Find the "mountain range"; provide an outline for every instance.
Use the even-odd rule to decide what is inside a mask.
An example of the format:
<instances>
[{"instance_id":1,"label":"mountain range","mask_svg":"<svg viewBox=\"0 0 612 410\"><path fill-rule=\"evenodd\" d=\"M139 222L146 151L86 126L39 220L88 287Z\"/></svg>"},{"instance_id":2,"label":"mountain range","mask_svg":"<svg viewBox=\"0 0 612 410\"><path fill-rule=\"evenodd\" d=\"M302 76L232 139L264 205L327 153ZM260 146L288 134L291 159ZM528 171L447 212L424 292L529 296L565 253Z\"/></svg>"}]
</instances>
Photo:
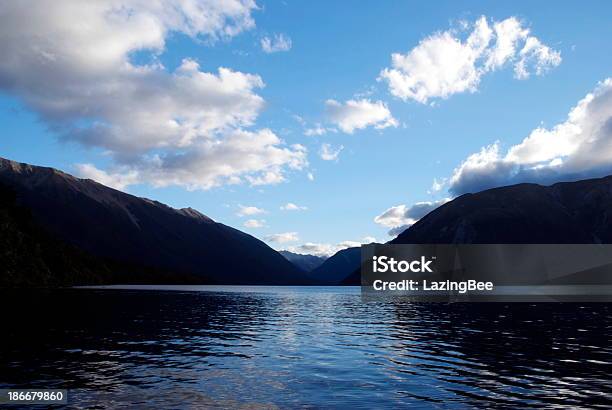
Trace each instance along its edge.
<instances>
[{"instance_id":1,"label":"mountain range","mask_svg":"<svg viewBox=\"0 0 612 410\"><path fill-rule=\"evenodd\" d=\"M4 274L2 284L44 285L50 283L63 285L97 283L162 282L216 284L309 284L313 281L281 255L263 242L245 233L217 222L191 208L175 209L155 201L138 197L110 188L88 179L80 179L52 168L33 166L0 158L1 213L3 222L0 229L3 239L0 260L4 266L12 266L11 275ZM92 267L87 275L75 268L68 274L62 266L74 260ZM39 254L27 256L28 248L44 250ZM65 255L59 265L51 261L59 253ZM38 283L36 278L47 277L46 281ZM9 242L8 237L20 239ZM20 282L19 278L31 278Z\"/></svg>"},{"instance_id":2,"label":"mountain range","mask_svg":"<svg viewBox=\"0 0 612 410\"><path fill-rule=\"evenodd\" d=\"M359 285L360 248L343 249L328 259L284 251L280 254L263 242L245 233L215 221L191 208L175 209L153 200L138 197L110 188L88 179L80 179L52 168L34 166L0 158L0 266L4 267L0 280L0 286L60 286L80 284L137 283L259 284L264 285L342 284ZM604 178L560 183L549 186L522 184L497 188L460 196L429 213L390 242L396 244L423 243L612 243L612 175Z\"/></svg>"},{"instance_id":3,"label":"mountain range","mask_svg":"<svg viewBox=\"0 0 612 410\"><path fill-rule=\"evenodd\" d=\"M333 285L340 283L354 271L356 266L359 267L361 255L361 251L360 247L351 247L339 251L326 260L323 264L309 273L312 278L324 284Z\"/></svg>"},{"instance_id":4,"label":"mountain range","mask_svg":"<svg viewBox=\"0 0 612 410\"><path fill-rule=\"evenodd\" d=\"M490 189L476 193L464 194L432 211L389 242L395 244L427 243L448 244L492 243L561 244L612 243L612 175L602 178L559 183L549 186L528 183ZM354 255L350 263L354 271L343 280L343 284L358 285L360 281L359 267L360 263L359 255ZM334 255L326 263L330 264L334 262Z\"/></svg>"},{"instance_id":5,"label":"mountain range","mask_svg":"<svg viewBox=\"0 0 612 410\"><path fill-rule=\"evenodd\" d=\"M303 254L296 253L285 250L281 250L279 253L301 270L307 273L312 271L320 266L324 263L327 258L322 256Z\"/></svg>"},{"instance_id":6,"label":"mountain range","mask_svg":"<svg viewBox=\"0 0 612 410\"><path fill-rule=\"evenodd\" d=\"M530 243L535 244L558 243L612 243L612 176L602 178L559 183L549 186L533 184L521 184L491 189L476 193L463 195L439 207L421 219L399 235L391 243Z\"/></svg>"}]
</instances>

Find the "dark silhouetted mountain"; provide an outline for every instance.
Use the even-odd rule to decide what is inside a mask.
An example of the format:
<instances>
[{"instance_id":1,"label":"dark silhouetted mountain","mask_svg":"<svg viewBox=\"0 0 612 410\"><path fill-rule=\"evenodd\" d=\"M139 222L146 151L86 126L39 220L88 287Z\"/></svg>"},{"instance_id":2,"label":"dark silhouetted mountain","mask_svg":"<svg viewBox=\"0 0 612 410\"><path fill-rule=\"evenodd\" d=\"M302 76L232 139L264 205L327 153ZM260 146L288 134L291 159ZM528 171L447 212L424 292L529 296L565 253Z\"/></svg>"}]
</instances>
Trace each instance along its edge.
<instances>
[{"instance_id":1,"label":"dark silhouetted mountain","mask_svg":"<svg viewBox=\"0 0 612 410\"><path fill-rule=\"evenodd\" d=\"M170 282L183 282L186 277L201 283L236 284L293 284L310 283L304 274L277 252L252 236L219 223L190 208L177 210L155 201L137 197L110 188L90 180L80 179L51 168L41 167L0 159L0 183L16 195L17 207L26 211L31 217L30 225L35 225L36 238L43 235L56 246L74 251L101 261L111 261L100 271L107 272L121 266L126 275L117 277L117 272L113 271L113 282L131 282L134 275L139 278L137 282L147 282L148 273L152 282L159 282L159 277L165 277ZM5 239L1 253L6 254L23 252L30 248L36 248L37 239L15 246ZM6 211L4 215L10 228L11 235L23 236L23 231L11 212ZM108 282L107 276L95 273L93 279L77 278L69 283L91 283ZM26 259L15 257L11 275L20 275L20 267L26 268ZM4 207L11 208L8 198ZM45 269L30 267L28 271ZM54 271L47 271L46 276L52 275Z\"/></svg>"},{"instance_id":2,"label":"dark silhouetted mountain","mask_svg":"<svg viewBox=\"0 0 612 410\"><path fill-rule=\"evenodd\" d=\"M17 193L0 182L0 287L45 287L66 286L78 284L102 284L119 282L142 283L202 283L202 278L191 275L174 273L140 265L136 265L106 258L97 257L54 237L33 218L29 209L17 203Z\"/></svg>"},{"instance_id":3,"label":"dark silhouetted mountain","mask_svg":"<svg viewBox=\"0 0 612 410\"><path fill-rule=\"evenodd\" d=\"M431 212L398 236L391 243L528 243L536 244L557 243L612 243L612 175L604 178L560 183L549 186L543 186L535 184L522 184L486 190L475 194L465 194L443 205Z\"/></svg>"},{"instance_id":4,"label":"dark silhouetted mountain","mask_svg":"<svg viewBox=\"0 0 612 410\"><path fill-rule=\"evenodd\" d=\"M338 251L338 252L329 258L320 266L309 273L309 276L323 284L336 285L340 283L357 269L360 265L361 251L360 247L353 247Z\"/></svg>"},{"instance_id":5,"label":"dark silhouetted mountain","mask_svg":"<svg viewBox=\"0 0 612 410\"><path fill-rule=\"evenodd\" d=\"M279 253L285 257L289 261L304 272L310 272L323 264L327 258L319 256L299 254L284 250L281 250Z\"/></svg>"},{"instance_id":6,"label":"dark silhouetted mountain","mask_svg":"<svg viewBox=\"0 0 612 410\"><path fill-rule=\"evenodd\" d=\"M426 243L514 243L537 244L558 243L562 244L583 243L612 243L612 175L604 178L560 183L549 186L543 186L535 184L521 184L491 189L473 194L465 194L443 205L429 213L390 242L395 244ZM359 258L353 260L354 271L341 282L346 285L360 285Z\"/></svg>"},{"instance_id":7,"label":"dark silhouetted mountain","mask_svg":"<svg viewBox=\"0 0 612 410\"><path fill-rule=\"evenodd\" d=\"M347 286L360 286L361 284L361 272L359 267L356 269L350 274L340 282L340 285Z\"/></svg>"},{"instance_id":8,"label":"dark silhouetted mountain","mask_svg":"<svg viewBox=\"0 0 612 410\"><path fill-rule=\"evenodd\" d=\"M56 286L72 282L76 279L89 283L103 283L111 277L111 272L104 262L85 254L66 244L51 237L39 226L34 221L28 209L18 205L15 191L0 183L0 265L1 269L0 282L0 287L15 286L19 287L28 286Z\"/></svg>"}]
</instances>

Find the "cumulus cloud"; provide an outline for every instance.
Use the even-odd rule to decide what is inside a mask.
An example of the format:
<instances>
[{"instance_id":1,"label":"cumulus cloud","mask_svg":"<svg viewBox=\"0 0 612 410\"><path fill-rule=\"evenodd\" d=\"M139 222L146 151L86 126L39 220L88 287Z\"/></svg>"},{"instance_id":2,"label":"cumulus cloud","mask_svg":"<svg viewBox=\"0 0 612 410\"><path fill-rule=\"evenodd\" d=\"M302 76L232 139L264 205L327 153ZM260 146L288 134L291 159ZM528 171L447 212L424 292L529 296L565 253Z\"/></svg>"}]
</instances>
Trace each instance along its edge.
<instances>
[{"instance_id":1,"label":"cumulus cloud","mask_svg":"<svg viewBox=\"0 0 612 410\"><path fill-rule=\"evenodd\" d=\"M99 170L89 163L78 167L85 176L112 183L121 188L134 183L148 183L156 186L179 185L192 189L205 189L228 183L274 183L282 181L284 169L300 169L306 162L303 146L287 146L270 130L244 131L245 127L253 126L264 105L264 99L256 93L265 85L260 76L221 67L214 72L202 71L195 60L187 58L172 72L156 59L165 49L167 38L173 33L181 33L203 42L232 37L255 26L251 14L256 5L252 0L170 0L166 1L114 0L87 2L75 0L25 1L0 3L0 89L19 98L32 110L61 138L107 151L114 162L108 170Z\"/></svg>"},{"instance_id":2,"label":"cumulus cloud","mask_svg":"<svg viewBox=\"0 0 612 410\"><path fill-rule=\"evenodd\" d=\"M92 164L88 163L84 163L82 164L76 164L75 167L78 174L85 178L91 179L105 185L119 190L123 190L128 186L137 183L138 179L138 175L133 172L128 172L121 174L109 174L104 171L97 168Z\"/></svg>"},{"instance_id":3,"label":"cumulus cloud","mask_svg":"<svg viewBox=\"0 0 612 410\"><path fill-rule=\"evenodd\" d=\"M561 60L560 53L542 44L540 40L534 37L527 37L525 44L519 53L519 57L514 67L514 71L516 79L528 79L532 70L537 75L541 75L547 71L550 67L554 67L560 64Z\"/></svg>"},{"instance_id":4,"label":"cumulus cloud","mask_svg":"<svg viewBox=\"0 0 612 410\"><path fill-rule=\"evenodd\" d=\"M328 161L337 161L340 153L343 150L344 146L340 145L339 147L335 148L333 148L331 144L325 143L324 142L321 146L319 153L321 159Z\"/></svg>"},{"instance_id":5,"label":"cumulus cloud","mask_svg":"<svg viewBox=\"0 0 612 410\"><path fill-rule=\"evenodd\" d=\"M297 232L287 232L283 233L280 233L269 235L265 237L265 240L269 242L280 243L294 242L299 240L299 236L298 236Z\"/></svg>"},{"instance_id":6,"label":"cumulus cloud","mask_svg":"<svg viewBox=\"0 0 612 410\"><path fill-rule=\"evenodd\" d=\"M435 181L431 190L440 191L444 186L454 196L496 187L526 182L530 183L551 184L556 182L606 176L612 174L612 77L601 82L571 109L566 120L550 128L538 127L519 143L503 152L500 141L484 147L467 157L453 172L450 178ZM375 218L375 222L390 228L389 235L396 236L426 214L449 200L449 198L434 202L421 202L409 207L405 205L391 207Z\"/></svg>"},{"instance_id":7,"label":"cumulus cloud","mask_svg":"<svg viewBox=\"0 0 612 410\"><path fill-rule=\"evenodd\" d=\"M412 225L413 224L406 224L395 227L393 227L386 233L391 237L396 237L402 233Z\"/></svg>"},{"instance_id":8,"label":"cumulus cloud","mask_svg":"<svg viewBox=\"0 0 612 410\"><path fill-rule=\"evenodd\" d=\"M445 186L447 182L447 178L443 178L439 180L436 178L433 179L432 185L428 193L436 193L442 190Z\"/></svg>"},{"instance_id":9,"label":"cumulus cloud","mask_svg":"<svg viewBox=\"0 0 612 410\"><path fill-rule=\"evenodd\" d=\"M265 226L265 220L250 219L246 221L245 221L243 225L244 227L249 228L261 228Z\"/></svg>"},{"instance_id":10,"label":"cumulus cloud","mask_svg":"<svg viewBox=\"0 0 612 410\"><path fill-rule=\"evenodd\" d=\"M265 213L266 212L264 209L253 206L247 206L239 205L239 209L236 215L241 217L246 216L251 216Z\"/></svg>"},{"instance_id":11,"label":"cumulus cloud","mask_svg":"<svg viewBox=\"0 0 612 410\"><path fill-rule=\"evenodd\" d=\"M292 40L287 36L281 33L282 34L276 34L272 37L265 36L261 39L260 43L262 50L266 53L272 53L288 51L292 48Z\"/></svg>"},{"instance_id":12,"label":"cumulus cloud","mask_svg":"<svg viewBox=\"0 0 612 410\"><path fill-rule=\"evenodd\" d=\"M359 241L343 241L335 244L325 243L318 243L308 242L295 246L289 247L288 250L295 253L303 254L307 254L324 257L329 257L341 250L353 247L358 247L364 244L368 244L376 241L375 237L366 237Z\"/></svg>"},{"instance_id":13,"label":"cumulus cloud","mask_svg":"<svg viewBox=\"0 0 612 410\"><path fill-rule=\"evenodd\" d=\"M331 99L325 102L328 119L337 126L341 131L351 134L356 130L364 129L371 126L377 129L383 129L389 127L398 127L398 122L392 115L386 104L381 101L370 101L369 99L349 100L344 103Z\"/></svg>"},{"instance_id":14,"label":"cumulus cloud","mask_svg":"<svg viewBox=\"0 0 612 410\"><path fill-rule=\"evenodd\" d=\"M483 75L502 68L507 65L513 65L516 79L526 79L533 73L540 75L561 63L561 56L559 52L542 43L539 39L531 34L531 30L514 16L498 22L489 20L483 15L474 23L465 26L472 31L466 35L463 31L450 30L435 33L420 41L418 45L405 54L399 53L392 54L392 66L381 71L379 79L387 82L391 94L405 101L411 99L421 103L426 103L433 98L446 98L457 93L476 91Z\"/></svg>"},{"instance_id":15,"label":"cumulus cloud","mask_svg":"<svg viewBox=\"0 0 612 410\"><path fill-rule=\"evenodd\" d=\"M301 211L309 209L305 206L300 206L290 202L289 202L286 204L281 206L280 209L280 210L287 211Z\"/></svg>"},{"instance_id":16,"label":"cumulus cloud","mask_svg":"<svg viewBox=\"0 0 612 410\"><path fill-rule=\"evenodd\" d=\"M550 128L538 127L518 144L511 147L503 154L500 142L496 142L471 155L456 168L449 180L449 192L454 195L470 192L474 192L493 187L525 182L548 184L561 181L604 176L612 173L612 79L608 78L602 82L582 99L570 111L566 120Z\"/></svg>"},{"instance_id":17,"label":"cumulus cloud","mask_svg":"<svg viewBox=\"0 0 612 410\"><path fill-rule=\"evenodd\" d=\"M374 218L374 222L392 229L387 233L391 236L396 236L415 223L420 219L427 214L450 200L450 197L435 201L430 201L418 202L411 206L403 205L393 206Z\"/></svg>"},{"instance_id":18,"label":"cumulus cloud","mask_svg":"<svg viewBox=\"0 0 612 410\"><path fill-rule=\"evenodd\" d=\"M236 184L245 182L251 185L277 184L286 180L285 175L286 170L303 168L306 164L306 150L302 145L283 146L279 138L270 130L266 129L255 132L238 129L228 133L221 138L205 139L193 144L186 150L168 151L164 154L145 155L134 158L129 162L118 165L108 172L97 169L92 166L87 169L81 168L82 176L94 178L105 173L107 179L125 179L124 175L130 175L130 183L148 183L156 187L175 185L183 186L189 190L206 189L225 184Z\"/></svg>"}]
</instances>

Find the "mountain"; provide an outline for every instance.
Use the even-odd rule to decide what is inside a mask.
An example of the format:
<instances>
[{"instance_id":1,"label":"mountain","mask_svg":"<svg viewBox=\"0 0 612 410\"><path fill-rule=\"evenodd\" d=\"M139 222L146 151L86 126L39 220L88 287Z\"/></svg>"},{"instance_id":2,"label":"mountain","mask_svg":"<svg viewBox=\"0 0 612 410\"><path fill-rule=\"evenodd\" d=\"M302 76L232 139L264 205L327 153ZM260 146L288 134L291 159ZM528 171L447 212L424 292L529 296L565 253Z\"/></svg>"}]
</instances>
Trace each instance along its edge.
<instances>
[{"instance_id":1,"label":"mountain","mask_svg":"<svg viewBox=\"0 0 612 410\"><path fill-rule=\"evenodd\" d=\"M361 251L360 247L353 247L338 251L338 252L329 258L320 266L309 273L309 276L323 284L335 285L341 282L355 271L360 266Z\"/></svg>"},{"instance_id":2,"label":"mountain","mask_svg":"<svg viewBox=\"0 0 612 410\"><path fill-rule=\"evenodd\" d=\"M29 211L25 208L17 204L16 192L0 184L0 265L2 269L0 277L0 287L15 286L54 286L72 282L76 279L81 280L86 283L103 283L109 279L112 274L108 266L102 261L85 254L66 244L56 240L49 235L35 223Z\"/></svg>"},{"instance_id":3,"label":"mountain","mask_svg":"<svg viewBox=\"0 0 612 410\"><path fill-rule=\"evenodd\" d=\"M32 228L36 238L44 237L51 249L57 247L81 254L95 265L105 265L104 272L112 271L113 282L159 282L161 277L168 281L183 283L188 277L190 282L226 284L302 284L311 282L294 266L278 253L256 238L215 221L192 209L175 209L155 201L127 194L86 179L80 179L51 168L33 166L0 158L0 184L5 193L3 208L10 209L17 207ZM14 212L4 211L4 217L12 235L24 236ZM4 241L1 251L3 255L11 255L24 251L15 244ZM92 282L81 277L64 282L70 284ZM108 277L96 277L93 283L108 282ZM23 270L35 270L38 268L24 266ZM20 267L17 263L15 269L18 276ZM15 204L11 204L11 194L15 199Z\"/></svg>"},{"instance_id":4,"label":"mountain","mask_svg":"<svg viewBox=\"0 0 612 410\"><path fill-rule=\"evenodd\" d=\"M290 252L291 251L281 250L279 253L285 257L289 261L304 272L309 272L313 270L323 264L327 258L313 255L307 255Z\"/></svg>"},{"instance_id":5,"label":"mountain","mask_svg":"<svg viewBox=\"0 0 612 410\"><path fill-rule=\"evenodd\" d=\"M339 284L343 286L360 286L361 284L361 274L360 267L357 267L354 271L341 281Z\"/></svg>"},{"instance_id":6,"label":"mountain","mask_svg":"<svg viewBox=\"0 0 612 410\"><path fill-rule=\"evenodd\" d=\"M473 194L465 194L441 206L428 214L397 237L391 243L530 243L538 244L547 243L612 243L612 175L604 178L559 183L549 186L543 186L535 184L521 184L491 189Z\"/></svg>"},{"instance_id":7,"label":"mountain","mask_svg":"<svg viewBox=\"0 0 612 410\"><path fill-rule=\"evenodd\" d=\"M602 178L560 183L549 186L534 184L521 184L491 189L476 193L463 195L443 205L429 213L390 242L394 244L427 243L523 243L536 244L559 243L563 244L582 243L612 243L612 176ZM354 271L340 283L347 285L360 285L359 259L353 262Z\"/></svg>"}]
</instances>

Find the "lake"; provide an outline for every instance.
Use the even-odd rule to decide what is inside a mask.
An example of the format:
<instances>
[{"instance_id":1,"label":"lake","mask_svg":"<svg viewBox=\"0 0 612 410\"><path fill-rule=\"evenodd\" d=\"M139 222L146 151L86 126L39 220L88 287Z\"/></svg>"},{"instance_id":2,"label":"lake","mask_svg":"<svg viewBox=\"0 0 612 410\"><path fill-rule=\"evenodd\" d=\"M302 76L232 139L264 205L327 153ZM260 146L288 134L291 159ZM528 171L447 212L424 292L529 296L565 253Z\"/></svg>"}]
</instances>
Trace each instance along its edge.
<instances>
[{"instance_id":1,"label":"lake","mask_svg":"<svg viewBox=\"0 0 612 410\"><path fill-rule=\"evenodd\" d=\"M0 359L0 387L68 388L70 406L77 408L130 408L259 407L392 408L407 406L423 408L470 407L551 407L612 406L612 306L605 304L440 304L408 303L396 297L385 300L362 300L359 287L314 287L135 286L43 291L3 291L0 295L3 314L2 348Z\"/></svg>"}]
</instances>

